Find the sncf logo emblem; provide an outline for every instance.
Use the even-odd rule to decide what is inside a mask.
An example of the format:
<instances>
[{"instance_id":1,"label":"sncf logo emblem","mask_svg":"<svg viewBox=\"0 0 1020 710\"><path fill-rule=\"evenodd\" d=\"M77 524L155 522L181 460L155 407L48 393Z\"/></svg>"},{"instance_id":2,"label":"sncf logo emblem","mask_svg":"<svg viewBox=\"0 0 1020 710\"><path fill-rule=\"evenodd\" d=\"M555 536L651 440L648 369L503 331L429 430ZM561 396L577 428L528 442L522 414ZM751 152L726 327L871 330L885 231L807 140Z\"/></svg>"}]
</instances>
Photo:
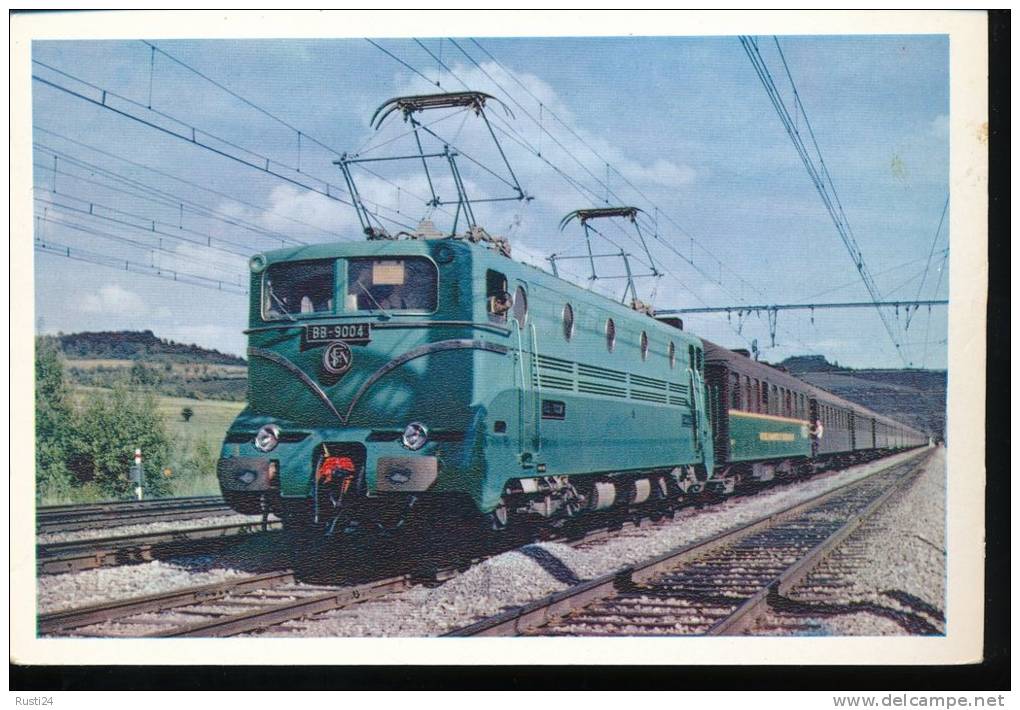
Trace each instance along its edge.
<instances>
[{"instance_id":1,"label":"sncf logo emblem","mask_svg":"<svg viewBox=\"0 0 1020 710\"><path fill-rule=\"evenodd\" d=\"M350 369L353 361L353 355L350 347L344 341L336 341L329 344L323 352L322 359L322 365L324 370L328 373L335 376L342 375Z\"/></svg>"}]
</instances>

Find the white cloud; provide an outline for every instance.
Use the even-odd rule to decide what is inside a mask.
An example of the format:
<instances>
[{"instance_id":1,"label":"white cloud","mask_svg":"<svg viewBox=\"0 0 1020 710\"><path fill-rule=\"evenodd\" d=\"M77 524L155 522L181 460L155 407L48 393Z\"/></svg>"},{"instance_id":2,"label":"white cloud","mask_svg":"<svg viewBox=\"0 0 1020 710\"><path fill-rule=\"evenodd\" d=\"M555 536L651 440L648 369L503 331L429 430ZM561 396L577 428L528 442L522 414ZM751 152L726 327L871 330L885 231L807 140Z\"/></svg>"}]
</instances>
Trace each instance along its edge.
<instances>
[{"instance_id":1,"label":"white cloud","mask_svg":"<svg viewBox=\"0 0 1020 710\"><path fill-rule=\"evenodd\" d=\"M306 225L314 225L338 234L342 234L357 227L357 217L353 208L320 194L288 185L278 185L269 194L269 208L257 215L255 221L264 228L287 235L303 238L310 234L321 240L322 232Z\"/></svg>"},{"instance_id":2,"label":"white cloud","mask_svg":"<svg viewBox=\"0 0 1020 710\"><path fill-rule=\"evenodd\" d=\"M498 138L511 159L511 164L526 192L536 193L541 198L556 183L567 188L569 200L558 205L586 206L597 197L579 194L551 172L549 166L531 151L539 151L544 158L594 190L600 200L604 189L596 181L605 181L606 161L641 191L672 190L692 184L696 177L695 170L681 161L678 156L660 155L649 165L627 157L616 144L588 131L578 123L568 105L547 82L532 74L517 71L516 76L526 91L493 62L482 62L480 68L457 63L450 65L455 75L471 89L488 93L506 103L515 118L508 118L500 106L490 104L487 113ZM462 126L459 119L442 120L443 114L426 115L423 122L439 120L434 127L435 131L497 172L506 172L485 128L472 125L471 116ZM639 199L630 187L620 184L620 176L612 175L609 180L611 189L625 200ZM391 118L384 127L392 132L386 137L381 130L378 138L380 142L407 130L406 124ZM402 79L395 90L400 94L422 93L421 83ZM444 89L454 91L463 89L461 83L444 73ZM465 159L457 161L463 173L480 172ZM521 102L516 104L504 95L503 85Z\"/></svg>"},{"instance_id":3,"label":"white cloud","mask_svg":"<svg viewBox=\"0 0 1020 710\"><path fill-rule=\"evenodd\" d=\"M101 287L95 292L85 294L80 300L76 299L72 305L76 305L81 312L93 314L101 314L109 316L135 316L142 315L148 312L147 306L139 295L116 284L108 284Z\"/></svg>"},{"instance_id":4,"label":"white cloud","mask_svg":"<svg viewBox=\"0 0 1020 710\"><path fill-rule=\"evenodd\" d=\"M654 184L664 187L679 187L690 184L695 179L695 171L687 165L679 165L670 161L660 158L651 165L645 166L631 162L624 163L620 170L632 182L648 184Z\"/></svg>"}]
</instances>

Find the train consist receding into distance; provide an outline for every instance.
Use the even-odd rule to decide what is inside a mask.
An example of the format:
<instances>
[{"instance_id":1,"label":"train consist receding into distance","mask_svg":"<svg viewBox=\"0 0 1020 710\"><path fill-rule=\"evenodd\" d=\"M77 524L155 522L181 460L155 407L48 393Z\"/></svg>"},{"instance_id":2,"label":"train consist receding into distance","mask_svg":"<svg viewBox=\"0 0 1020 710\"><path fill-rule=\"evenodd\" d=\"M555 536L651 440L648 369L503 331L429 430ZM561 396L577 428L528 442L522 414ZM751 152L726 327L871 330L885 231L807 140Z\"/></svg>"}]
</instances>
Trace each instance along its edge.
<instances>
[{"instance_id":1,"label":"train consist receding into distance","mask_svg":"<svg viewBox=\"0 0 1020 710\"><path fill-rule=\"evenodd\" d=\"M395 526L414 515L475 517L498 529L519 518L560 519L596 511L642 505L671 506L701 490L724 494L745 483L801 475L930 443L927 435L804 382L783 371L694 336L677 319L659 318L635 299L632 308L511 258L507 242L476 227L465 196L459 196L470 229L457 237L428 230L391 237L363 222L368 240L280 249L251 258L248 405L229 428L217 468L224 499L240 513L273 511L291 528L337 534L353 523ZM484 104L485 94L406 97L383 105L401 110L415 129L414 112L440 105Z\"/></svg>"}]
</instances>

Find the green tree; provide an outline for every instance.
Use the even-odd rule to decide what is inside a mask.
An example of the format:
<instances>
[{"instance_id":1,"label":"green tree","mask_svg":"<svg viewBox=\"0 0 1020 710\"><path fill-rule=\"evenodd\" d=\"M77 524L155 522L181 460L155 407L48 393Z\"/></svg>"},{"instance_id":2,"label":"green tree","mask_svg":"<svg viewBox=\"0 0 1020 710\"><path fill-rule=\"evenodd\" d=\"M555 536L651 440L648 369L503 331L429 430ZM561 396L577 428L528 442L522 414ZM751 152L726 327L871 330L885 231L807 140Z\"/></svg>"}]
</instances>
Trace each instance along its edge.
<instances>
[{"instance_id":1,"label":"green tree","mask_svg":"<svg viewBox=\"0 0 1020 710\"><path fill-rule=\"evenodd\" d=\"M187 423L193 417L194 413L193 407L186 406L181 409L181 414L183 421Z\"/></svg>"},{"instance_id":2,"label":"green tree","mask_svg":"<svg viewBox=\"0 0 1020 710\"><path fill-rule=\"evenodd\" d=\"M35 360L36 454L36 491L37 501L47 497L67 498L73 487L73 477L66 464L73 423L72 406L69 388L65 380L63 360L56 342L50 337L37 337L36 341Z\"/></svg>"},{"instance_id":3,"label":"green tree","mask_svg":"<svg viewBox=\"0 0 1020 710\"><path fill-rule=\"evenodd\" d=\"M79 482L94 482L97 488L111 496L124 496L130 494L132 487L128 474L136 448L142 449L145 474L145 489L148 495L164 495L169 492L170 482L161 474L169 459L171 443L164 421L158 412L156 396L152 393L135 391L119 385L111 392L90 392L85 396L73 435L69 465Z\"/></svg>"},{"instance_id":4,"label":"green tree","mask_svg":"<svg viewBox=\"0 0 1020 710\"><path fill-rule=\"evenodd\" d=\"M146 387L159 385L163 379L159 371L140 362L135 362L130 369L130 384L139 385Z\"/></svg>"}]
</instances>

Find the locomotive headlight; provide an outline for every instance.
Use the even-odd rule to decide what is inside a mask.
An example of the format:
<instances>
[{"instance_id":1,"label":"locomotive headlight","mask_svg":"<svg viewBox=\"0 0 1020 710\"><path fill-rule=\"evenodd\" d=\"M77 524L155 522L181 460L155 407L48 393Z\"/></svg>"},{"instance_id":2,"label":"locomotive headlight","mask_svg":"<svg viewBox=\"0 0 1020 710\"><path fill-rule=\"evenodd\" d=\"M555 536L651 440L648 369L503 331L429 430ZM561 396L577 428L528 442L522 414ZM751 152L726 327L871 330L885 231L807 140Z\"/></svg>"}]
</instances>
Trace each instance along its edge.
<instances>
[{"instance_id":1,"label":"locomotive headlight","mask_svg":"<svg viewBox=\"0 0 1020 710\"><path fill-rule=\"evenodd\" d=\"M411 422L405 429L402 436L402 443L408 449L413 451L421 449L427 441L428 437L428 430L423 424L416 422Z\"/></svg>"},{"instance_id":2,"label":"locomotive headlight","mask_svg":"<svg viewBox=\"0 0 1020 710\"><path fill-rule=\"evenodd\" d=\"M267 453L273 450L277 445L279 441L280 431L279 427L274 424L270 424L262 427L255 436L254 444L257 449L263 452Z\"/></svg>"}]
</instances>

